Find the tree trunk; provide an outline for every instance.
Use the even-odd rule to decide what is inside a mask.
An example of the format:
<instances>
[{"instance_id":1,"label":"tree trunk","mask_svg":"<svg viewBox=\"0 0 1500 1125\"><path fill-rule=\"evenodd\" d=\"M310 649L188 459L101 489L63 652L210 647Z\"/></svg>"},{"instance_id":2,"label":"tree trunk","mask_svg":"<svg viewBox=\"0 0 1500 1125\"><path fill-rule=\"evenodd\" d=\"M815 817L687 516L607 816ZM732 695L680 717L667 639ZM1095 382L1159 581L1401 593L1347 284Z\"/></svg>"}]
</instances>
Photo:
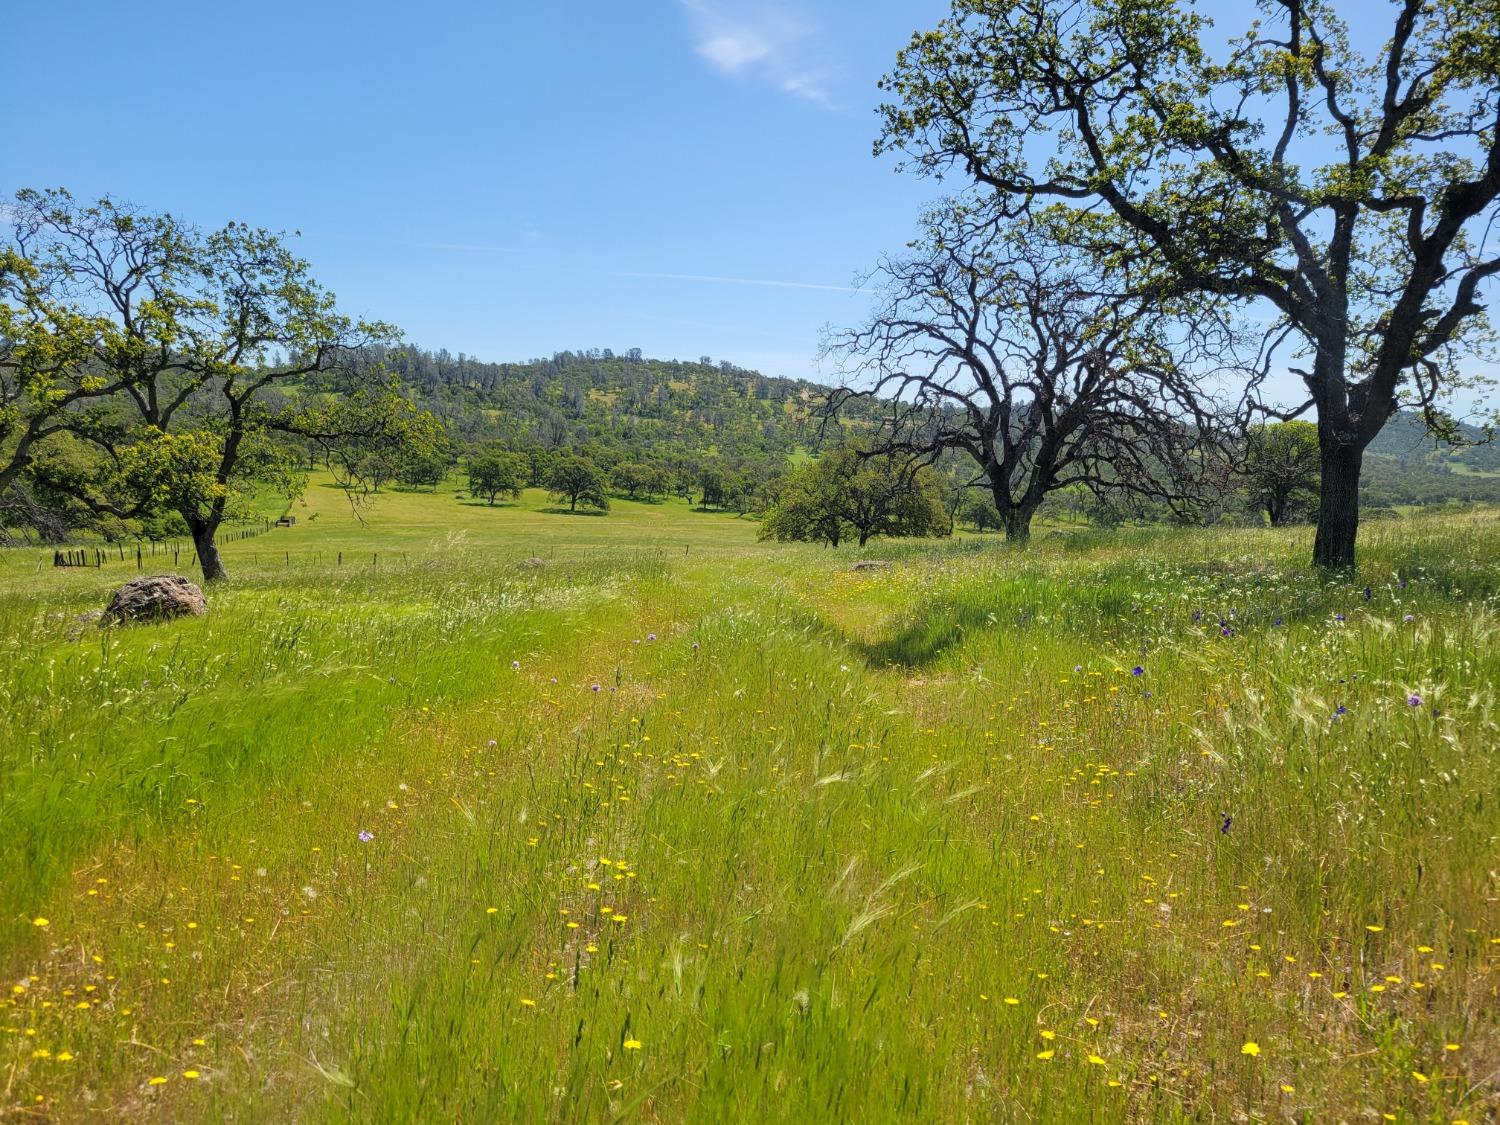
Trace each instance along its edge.
<instances>
[{"instance_id":1,"label":"tree trunk","mask_svg":"<svg viewBox=\"0 0 1500 1125\"><path fill-rule=\"evenodd\" d=\"M1031 530L1032 510L1028 508L1013 508L1002 513L1005 529L1007 543L1024 543L1029 541Z\"/></svg>"},{"instance_id":2,"label":"tree trunk","mask_svg":"<svg viewBox=\"0 0 1500 1125\"><path fill-rule=\"evenodd\" d=\"M204 580L208 582L227 580L228 576L215 540L218 525L199 521L191 521L189 525Z\"/></svg>"},{"instance_id":3,"label":"tree trunk","mask_svg":"<svg viewBox=\"0 0 1500 1125\"><path fill-rule=\"evenodd\" d=\"M1314 562L1318 567L1336 569L1353 567L1355 561L1355 548L1358 520L1359 487L1363 448L1339 442L1333 434L1320 430L1321 475L1319 512L1314 550Z\"/></svg>"}]
</instances>

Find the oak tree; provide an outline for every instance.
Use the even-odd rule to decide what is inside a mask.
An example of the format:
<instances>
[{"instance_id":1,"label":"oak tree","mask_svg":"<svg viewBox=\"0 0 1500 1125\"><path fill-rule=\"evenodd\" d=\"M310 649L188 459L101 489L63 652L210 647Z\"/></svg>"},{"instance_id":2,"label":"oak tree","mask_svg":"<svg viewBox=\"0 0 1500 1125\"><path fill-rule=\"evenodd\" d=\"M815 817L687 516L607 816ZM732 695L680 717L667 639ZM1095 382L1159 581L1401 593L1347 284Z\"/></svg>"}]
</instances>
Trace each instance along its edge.
<instances>
[{"instance_id":1,"label":"oak tree","mask_svg":"<svg viewBox=\"0 0 1500 1125\"><path fill-rule=\"evenodd\" d=\"M1267 344L1300 377L1308 397L1278 416L1312 412L1318 428L1321 486L1314 560L1325 567L1353 565L1358 521L1358 486L1364 451L1397 409L1412 406L1442 426L1441 397L1467 375L1461 363L1485 330L1480 288L1500 271L1500 244L1485 235L1500 198L1500 26L1492 0L1397 0L1383 5L1325 0L1260 0L1260 19L1216 52L1209 20L1185 0L954 0L949 18L913 38L882 85L890 93L876 150L899 152L923 174L959 173L988 194L999 214L1041 214L1107 266L1145 270L1155 293L1204 293L1265 308L1277 322ZM1373 32L1384 44L1366 53L1355 44Z\"/></svg>"}]
</instances>

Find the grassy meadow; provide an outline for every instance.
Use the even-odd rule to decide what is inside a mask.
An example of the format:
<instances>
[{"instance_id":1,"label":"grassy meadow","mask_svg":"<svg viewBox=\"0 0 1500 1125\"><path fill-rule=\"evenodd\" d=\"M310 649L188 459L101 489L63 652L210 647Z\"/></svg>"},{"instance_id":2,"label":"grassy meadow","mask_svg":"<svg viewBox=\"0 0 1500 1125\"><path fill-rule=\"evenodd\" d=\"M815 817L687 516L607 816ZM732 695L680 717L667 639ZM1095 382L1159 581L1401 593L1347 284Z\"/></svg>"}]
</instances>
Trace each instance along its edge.
<instances>
[{"instance_id":1,"label":"grassy meadow","mask_svg":"<svg viewBox=\"0 0 1500 1125\"><path fill-rule=\"evenodd\" d=\"M1370 523L1358 575L1327 581L1306 568L1310 532L1133 529L1048 535L1017 551L990 537L833 550L758 544L753 521L663 504L618 503L608 516L558 514L539 492L494 509L438 493L390 493L357 520L336 490L314 484L295 526L231 544L206 618L104 631L85 619L136 566L55 571L45 551L0 551L0 1118L300 1121L1494 1121L1500 1109L1500 520L1494 510Z\"/></svg>"}]
</instances>

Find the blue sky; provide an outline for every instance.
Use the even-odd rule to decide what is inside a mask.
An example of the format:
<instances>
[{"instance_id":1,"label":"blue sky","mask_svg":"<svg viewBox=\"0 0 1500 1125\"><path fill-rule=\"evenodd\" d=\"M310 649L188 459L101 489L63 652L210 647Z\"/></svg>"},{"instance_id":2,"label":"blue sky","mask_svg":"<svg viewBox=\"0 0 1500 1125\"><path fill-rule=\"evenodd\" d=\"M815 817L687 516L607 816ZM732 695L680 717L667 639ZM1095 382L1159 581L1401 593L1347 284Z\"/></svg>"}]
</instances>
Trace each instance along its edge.
<instances>
[{"instance_id":1,"label":"blue sky","mask_svg":"<svg viewBox=\"0 0 1500 1125\"><path fill-rule=\"evenodd\" d=\"M936 24L948 7L939 0L634 0L630 2L260 2L246 5L154 0L125 14L117 4L55 0L13 7L6 17L8 89L40 92L8 118L0 165L0 194L25 186L65 186L82 198L107 193L211 227L232 218L303 233L297 245L348 310L396 322L414 342L494 359L522 359L570 347L642 348L648 355L724 358L774 374L813 376L820 327L860 320L869 298L848 290L856 276L913 234L917 212L941 190L872 157L878 79L914 30Z\"/></svg>"}]
</instances>

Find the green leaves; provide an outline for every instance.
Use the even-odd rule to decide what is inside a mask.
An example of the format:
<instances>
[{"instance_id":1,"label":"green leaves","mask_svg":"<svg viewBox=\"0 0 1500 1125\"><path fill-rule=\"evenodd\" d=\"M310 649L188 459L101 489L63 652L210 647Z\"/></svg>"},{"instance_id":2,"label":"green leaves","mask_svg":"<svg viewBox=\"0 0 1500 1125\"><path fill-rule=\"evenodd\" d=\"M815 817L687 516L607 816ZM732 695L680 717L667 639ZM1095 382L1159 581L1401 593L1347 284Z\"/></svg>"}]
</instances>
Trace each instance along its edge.
<instances>
[{"instance_id":1,"label":"green leaves","mask_svg":"<svg viewBox=\"0 0 1500 1125\"><path fill-rule=\"evenodd\" d=\"M396 394L379 366L359 361L362 349L394 342L399 334L389 325L345 316L280 234L234 221L209 233L108 199L80 207L65 190L19 191L12 213L13 238L0 251L0 491L24 471L39 472L38 459L49 445L67 444L67 457L46 460L49 486L69 491L93 511L138 518L173 510L192 528L207 572L213 535L253 491L269 487L289 497L300 491L309 443L342 466L349 482L362 480L362 458L396 450L408 465L418 458L445 471L450 456L443 427Z\"/></svg>"},{"instance_id":2,"label":"green leaves","mask_svg":"<svg viewBox=\"0 0 1500 1125\"><path fill-rule=\"evenodd\" d=\"M794 471L785 481L779 501L763 522L760 538L784 541L825 541L836 547L843 539L856 538L862 546L870 536L904 537L940 534L947 528L947 517L932 471L888 454L863 456L850 446L827 450L819 459Z\"/></svg>"},{"instance_id":3,"label":"green leaves","mask_svg":"<svg viewBox=\"0 0 1500 1125\"><path fill-rule=\"evenodd\" d=\"M600 511L608 511L610 506L607 492L608 482L603 470L587 457L569 454L555 460L547 473L547 485L555 499L567 501L571 510L576 511L579 504Z\"/></svg>"}]
</instances>

